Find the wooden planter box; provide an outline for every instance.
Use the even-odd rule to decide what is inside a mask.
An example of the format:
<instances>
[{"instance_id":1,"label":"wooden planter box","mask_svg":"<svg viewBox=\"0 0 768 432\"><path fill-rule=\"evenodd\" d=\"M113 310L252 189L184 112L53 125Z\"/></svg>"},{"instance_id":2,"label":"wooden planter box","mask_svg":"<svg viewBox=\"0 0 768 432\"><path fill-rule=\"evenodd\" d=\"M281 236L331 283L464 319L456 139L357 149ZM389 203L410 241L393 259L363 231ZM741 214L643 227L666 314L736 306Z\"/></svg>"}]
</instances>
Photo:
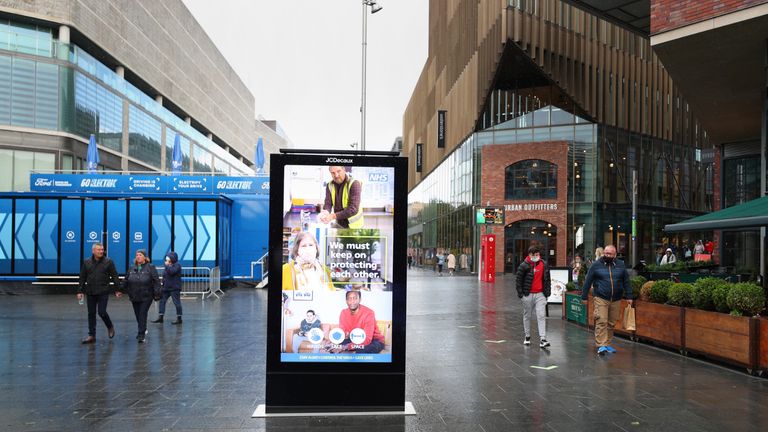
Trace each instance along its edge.
<instances>
[{"instance_id":1,"label":"wooden planter box","mask_svg":"<svg viewBox=\"0 0 768 432\"><path fill-rule=\"evenodd\" d=\"M758 320L759 324L759 343L758 364L758 368L761 369L763 374L768 373L768 318L763 317Z\"/></svg>"},{"instance_id":2,"label":"wooden planter box","mask_svg":"<svg viewBox=\"0 0 768 432\"><path fill-rule=\"evenodd\" d=\"M758 336L760 321L754 318L733 316L723 313L706 311L687 308L684 315L685 329L684 349L733 364L745 367L750 372L756 371L758 364L758 351L760 347Z\"/></svg>"},{"instance_id":3,"label":"wooden planter box","mask_svg":"<svg viewBox=\"0 0 768 432\"><path fill-rule=\"evenodd\" d=\"M680 307L641 301L635 301L636 313L636 327L635 336L640 339L649 340L676 349L682 349L684 341L683 329L685 309Z\"/></svg>"}]
</instances>

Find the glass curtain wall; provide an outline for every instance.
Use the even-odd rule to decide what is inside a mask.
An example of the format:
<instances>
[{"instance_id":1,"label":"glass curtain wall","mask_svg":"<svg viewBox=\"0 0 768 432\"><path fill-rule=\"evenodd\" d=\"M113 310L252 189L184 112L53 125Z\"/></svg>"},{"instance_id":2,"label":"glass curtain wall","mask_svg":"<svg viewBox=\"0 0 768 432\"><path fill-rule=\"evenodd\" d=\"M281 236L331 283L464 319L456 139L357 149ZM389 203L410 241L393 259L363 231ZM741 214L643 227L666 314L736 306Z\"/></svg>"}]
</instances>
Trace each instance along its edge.
<instances>
[{"instance_id":1,"label":"glass curtain wall","mask_svg":"<svg viewBox=\"0 0 768 432\"><path fill-rule=\"evenodd\" d=\"M163 169L161 161L162 140L163 128L171 138L171 145L176 132L180 133L187 144L185 156L185 172L189 172L192 158L191 144L195 146L195 158L206 162L199 164L196 172L241 175L252 174L252 169L150 97L118 75L108 67L76 45L63 44L54 39L51 28L14 22L7 19L0 19L0 124L74 133L86 140L94 133L100 145L119 154L122 150L123 131L127 128L130 156L159 170ZM78 169L71 156L62 154L61 166L67 169ZM124 109L128 109L128 125L124 121ZM66 65L54 63L55 59L70 63Z\"/></svg>"},{"instance_id":2,"label":"glass curtain wall","mask_svg":"<svg viewBox=\"0 0 768 432\"><path fill-rule=\"evenodd\" d=\"M409 244L418 264L429 266L434 265L434 256L439 252L452 251L457 258L463 253L468 255L468 259L471 264L471 254L474 249L474 222L472 206L476 199L475 190L475 182L479 178L475 174L476 149L473 135L459 146L429 175L409 193L408 219L409 229L418 233L410 235Z\"/></svg>"}]
</instances>

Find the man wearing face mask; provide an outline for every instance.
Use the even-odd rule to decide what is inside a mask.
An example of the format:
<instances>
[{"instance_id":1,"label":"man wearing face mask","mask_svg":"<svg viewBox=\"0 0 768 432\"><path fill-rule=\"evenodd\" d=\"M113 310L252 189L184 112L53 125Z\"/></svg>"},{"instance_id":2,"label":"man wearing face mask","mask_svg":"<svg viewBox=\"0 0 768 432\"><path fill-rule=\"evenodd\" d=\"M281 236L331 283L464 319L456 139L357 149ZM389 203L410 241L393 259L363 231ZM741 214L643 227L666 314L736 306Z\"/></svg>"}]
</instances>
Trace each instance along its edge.
<instances>
[{"instance_id":1,"label":"man wearing face mask","mask_svg":"<svg viewBox=\"0 0 768 432\"><path fill-rule=\"evenodd\" d=\"M604 255L590 266L584 281L582 289L582 300L584 304L588 305L588 296L590 288L593 288L595 324L595 338L598 354L615 353L616 349L611 346L614 333L614 327L619 318L621 307L621 299L626 298L631 308L633 302L632 297L632 289L624 262L615 258L617 253L615 246L609 245L604 248Z\"/></svg>"},{"instance_id":2,"label":"man wearing face mask","mask_svg":"<svg viewBox=\"0 0 768 432\"><path fill-rule=\"evenodd\" d=\"M534 245L528 248L528 255L518 268L516 275L516 290L523 303L523 320L525 336L524 345L530 345L531 334L530 329L530 323L532 313L535 309L541 348L548 348L550 344L546 338L546 309L547 299L551 293L550 279L548 266L542 261L539 247Z\"/></svg>"}]
</instances>

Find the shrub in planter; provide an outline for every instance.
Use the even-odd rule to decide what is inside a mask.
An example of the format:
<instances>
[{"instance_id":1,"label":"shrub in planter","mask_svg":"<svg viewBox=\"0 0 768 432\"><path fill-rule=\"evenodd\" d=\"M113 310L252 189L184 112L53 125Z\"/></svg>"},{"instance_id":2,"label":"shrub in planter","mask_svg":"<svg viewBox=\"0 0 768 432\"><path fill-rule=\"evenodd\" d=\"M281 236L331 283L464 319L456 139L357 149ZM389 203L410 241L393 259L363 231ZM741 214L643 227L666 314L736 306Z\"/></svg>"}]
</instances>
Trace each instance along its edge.
<instances>
[{"instance_id":1,"label":"shrub in planter","mask_svg":"<svg viewBox=\"0 0 768 432\"><path fill-rule=\"evenodd\" d=\"M684 307L688 307L692 305L693 285L688 283L674 283L668 290L668 304Z\"/></svg>"},{"instance_id":2,"label":"shrub in planter","mask_svg":"<svg viewBox=\"0 0 768 432\"><path fill-rule=\"evenodd\" d=\"M726 284L717 285L712 291L712 301L717 312L727 313L731 310L727 303L727 296L733 284L725 283Z\"/></svg>"},{"instance_id":3,"label":"shrub in planter","mask_svg":"<svg viewBox=\"0 0 768 432\"><path fill-rule=\"evenodd\" d=\"M650 295L651 289L656 282L657 281L646 281L642 286L640 290L639 299L639 300L647 302L651 301L650 300Z\"/></svg>"},{"instance_id":4,"label":"shrub in planter","mask_svg":"<svg viewBox=\"0 0 768 432\"><path fill-rule=\"evenodd\" d=\"M673 284L673 282L669 280L660 280L653 285L650 290L650 298L651 302L656 303L666 303L668 299L668 292L670 288Z\"/></svg>"},{"instance_id":5,"label":"shrub in planter","mask_svg":"<svg viewBox=\"0 0 768 432\"><path fill-rule=\"evenodd\" d=\"M570 292L576 290L576 286L573 281L569 281L566 285L565 287L566 291Z\"/></svg>"},{"instance_id":6,"label":"shrub in planter","mask_svg":"<svg viewBox=\"0 0 768 432\"><path fill-rule=\"evenodd\" d=\"M719 278L708 277L706 278L701 278L696 281L694 285L693 298L692 297L694 307L701 310L714 311L715 309L715 305L712 298L714 290L719 286L727 284L729 283Z\"/></svg>"},{"instance_id":7,"label":"shrub in planter","mask_svg":"<svg viewBox=\"0 0 768 432\"><path fill-rule=\"evenodd\" d=\"M762 287L752 283L738 283L733 285L728 292L726 297L727 303L731 310L731 315L744 316L753 316L761 312L765 307L765 294Z\"/></svg>"},{"instance_id":8,"label":"shrub in planter","mask_svg":"<svg viewBox=\"0 0 768 432\"><path fill-rule=\"evenodd\" d=\"M634 276L630 278L631 288L632 286L633 299L637 299L640 294L642 286L647 282L646 278L642 276Z\"/></svg>"}]
</instances>

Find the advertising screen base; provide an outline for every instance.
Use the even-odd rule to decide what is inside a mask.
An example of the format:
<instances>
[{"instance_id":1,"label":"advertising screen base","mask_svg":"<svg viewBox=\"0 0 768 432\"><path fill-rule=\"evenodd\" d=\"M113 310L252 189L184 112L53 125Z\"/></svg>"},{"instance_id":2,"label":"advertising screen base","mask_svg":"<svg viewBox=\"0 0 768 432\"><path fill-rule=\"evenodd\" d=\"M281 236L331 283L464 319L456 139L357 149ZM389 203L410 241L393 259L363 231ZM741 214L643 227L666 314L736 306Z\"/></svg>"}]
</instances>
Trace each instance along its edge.
<instances>
[{"instance_id":1,"label":"advertising screen base","mask_svg":"<svg viewBox=\"0 0 768 432\"><path fill-rule=\"evenodd\" d=\"M318 413L322 415L353 412L405 413L405 384L407 159L388 154L328 153L295 150L285 154L270 155L270 220L266 392L265 415Z\"/></svg>"},{"instance_id":2,"label":"advertising screen base","mask_svg":"<svg viewBox=\"0 0 768 432\"><path fill-rule=\"evenodd\" d=\"M291 413L267 413L265 404L258 405L251 418L285 417L314 417L321 416L325 417L344 416L368 416L372 415L381 416L405 416L417 414L415 408L411 402L405 402L405 406L403 410L389 411L341 411L337 412L331 411L326 411Z\"/></svg>"}]
</instances>

